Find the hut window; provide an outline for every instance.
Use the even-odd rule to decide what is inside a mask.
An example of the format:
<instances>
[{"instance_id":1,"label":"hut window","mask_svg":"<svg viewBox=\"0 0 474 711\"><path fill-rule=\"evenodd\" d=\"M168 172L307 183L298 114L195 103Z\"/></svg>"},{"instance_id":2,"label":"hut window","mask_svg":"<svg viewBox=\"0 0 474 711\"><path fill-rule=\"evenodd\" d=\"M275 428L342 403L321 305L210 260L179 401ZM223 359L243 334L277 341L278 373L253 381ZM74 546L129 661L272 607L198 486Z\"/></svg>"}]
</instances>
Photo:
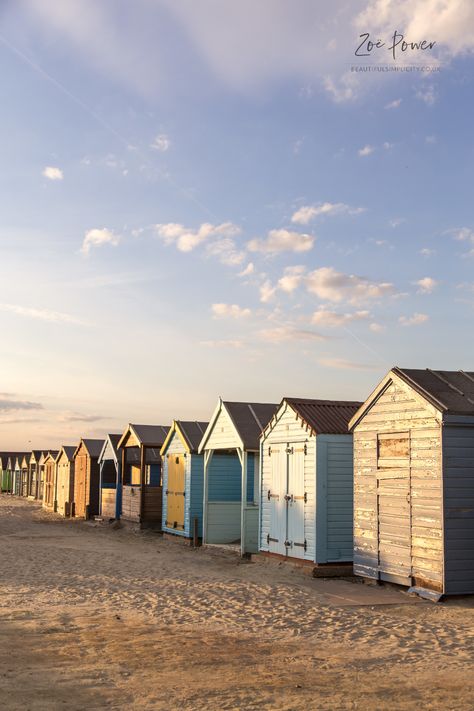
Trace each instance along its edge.
<instances>
[{"instance_id":1,"label":"hut window","mask_svg":"<svg viewBox=\"0 0 474 711\"><path fill-rule=\"evenodd\" d=\"M379 434L377 437L377 468L395 468L409 466L410 452L410 446L409 433L399 433Z\"/></svg>"},{"instance_id":2,"label":"hut window","mask_svg":"<svg viewBox=\"0 0 474 711\"><path fill-rule=\"evenodd\" d=\"M136 485L140 485L140 467L136 465L131 465L130 470L130 483L132 486Z\"/></svg>"}]
</instances>

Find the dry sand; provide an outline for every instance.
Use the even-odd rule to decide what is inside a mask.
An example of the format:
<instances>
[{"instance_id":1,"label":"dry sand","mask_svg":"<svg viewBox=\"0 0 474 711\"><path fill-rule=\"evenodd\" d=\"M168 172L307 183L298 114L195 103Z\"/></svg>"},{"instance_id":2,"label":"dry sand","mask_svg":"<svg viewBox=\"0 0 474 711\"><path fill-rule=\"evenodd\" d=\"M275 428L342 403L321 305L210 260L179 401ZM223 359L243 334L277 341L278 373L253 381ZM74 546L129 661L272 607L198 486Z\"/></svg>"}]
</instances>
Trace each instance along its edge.
<instances>
[{"instance_id":1,"label":"dry sand","mask_svg":"<svg viewBox=\"0 0 474 711\"><path fill-rule=\"evenodd\" d=\"M418 600L396 589L366 586L359 582L311 579L284 566L254 564L241 561L235 554L216 549L190 549L152 534L75 521L66 521L44 511L35 503L2 495L0 499L0 709L177 709L416 709L474 710L474 598L455 599L438 605Z\"/></svg>"}]
</instances>

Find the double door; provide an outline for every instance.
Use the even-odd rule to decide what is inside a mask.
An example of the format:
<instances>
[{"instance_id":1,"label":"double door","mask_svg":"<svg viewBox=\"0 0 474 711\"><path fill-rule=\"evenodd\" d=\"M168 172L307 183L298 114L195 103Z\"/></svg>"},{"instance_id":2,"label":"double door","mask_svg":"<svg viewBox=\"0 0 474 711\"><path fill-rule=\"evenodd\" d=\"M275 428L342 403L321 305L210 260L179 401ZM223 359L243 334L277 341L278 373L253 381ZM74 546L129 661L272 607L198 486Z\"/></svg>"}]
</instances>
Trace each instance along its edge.
<instances>
[{"instance_id":1,"label":"double door","mask_svg":"<svg viewBox=\"0 0 474 711\"><path fill-rule=\"evenodd\" d=\"M173 528L179 530L184 530L185 514L185 478L186 460L183 455L179 455L169 454L167 463L168 469L168 477L166 493L167 501L167 505L166 520L165 524L167 528Z\"/></svg>"},{"instance_id":2,"label":"double door","mask_svg":"<svg viewBox=\"0 0 474 711\"><path fill-rule=\"evenodd\" d=\"M268 451L271 464L271 478L270 487L266 493L267 498L270 503L270 522L267 538L268 547L270 552L290 557L303 558L306 550L305 529L305 508L306 498L304 473L305 469L306 443L302 442L295 443L287 442L271 445Z\"/></svg>"}]
</instances>

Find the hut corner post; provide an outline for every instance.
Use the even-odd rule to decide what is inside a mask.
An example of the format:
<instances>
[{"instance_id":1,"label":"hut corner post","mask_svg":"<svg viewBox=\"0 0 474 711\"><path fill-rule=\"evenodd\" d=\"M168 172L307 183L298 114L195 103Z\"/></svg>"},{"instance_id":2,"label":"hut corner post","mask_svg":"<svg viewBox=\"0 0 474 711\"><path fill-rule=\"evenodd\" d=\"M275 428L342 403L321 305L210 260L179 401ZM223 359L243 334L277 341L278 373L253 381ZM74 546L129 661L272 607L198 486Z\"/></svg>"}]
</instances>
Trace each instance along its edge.
<instances>
[{"instance_id":1,"label":"hut corner post","mask_svg":"<svg viewBox=\"0 0 474 711\"><path fill-rule=\"evenodd\" d=\"M104 461L102 460L99 465L99 512L98 510L99 516L102 516L102 493L103 473Z\"/></svg>"},{"instance_id":2,"label":"hut corner post","mask_svg":"<svg viewBox=\"0 0 474 711\"><path fill-rule=\"evenodd\" d=\"M207 531L208 509L208 479L209 469L213 455L213 450L204 450L204 464L203 487L203 525L202 538L203 544L207 543Z\"/></svg>"},{"instance_id":3,"label":"hut corner post","mask_svg":"<svg viewBox=\"0 0 474 711\"><path fill-rule=\"evenodd\" d=\"M122 475L123 467L121 463L121 459L123 462L123 454L121 458L118 454L117 459L117 465L116 488L116 498L115 519L120 521L121 513L122 489Z\"/></svg>"},{"instance_id":4,"label":"hut corner post","mask_svg":"<svg viewBox=\"0 0 474 711\"><path fill-rule=\"evenodd\" d=\"M145 488L145 471L146 451L146 447L142 443L140 453L140 493L139 512L139 516L140 524L142 524L144 517L144 510Z\"/></svg>"},{"instance_id":5,"label":"hut corner post","mask_svg":"<svg viewBox=\"0 0 474 711\"><path fill-rule=\"evenodd\" d=\"M246 450L238 448L237 451L241 464L242 471L241 484L242 488L241 497L241 556L243 557L246 553L246 517L247 495L247 478L248 480L247 464L248 456Z\"/></svg>"}]
</instances>

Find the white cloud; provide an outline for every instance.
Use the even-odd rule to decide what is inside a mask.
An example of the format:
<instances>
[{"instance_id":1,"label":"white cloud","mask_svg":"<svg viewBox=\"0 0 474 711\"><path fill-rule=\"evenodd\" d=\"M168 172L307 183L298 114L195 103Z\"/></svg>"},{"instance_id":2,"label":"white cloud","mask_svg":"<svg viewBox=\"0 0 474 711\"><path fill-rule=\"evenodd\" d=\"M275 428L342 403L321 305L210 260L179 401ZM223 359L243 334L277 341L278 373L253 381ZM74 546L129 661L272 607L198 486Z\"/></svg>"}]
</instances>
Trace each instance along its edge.
<instances>
[{"instance_id":1,"label":"white cloud","mask_svg":"<svg viewBox=\"0 0 474 711\"><path fill-rule=\"evenodd\" d=\"M283 229L274 229L269 231L266 239L254 239L248 242L247 246L250 251L272 254L280 253L285 251L300 252L305 252L311 250L316 239L311 235Z\"/></svg>"},{"instance_id":2,"label":"white cloud","mask_svg":"<svg viewBox=\"0 0 474 711\"><path fill-rule=\"evenodd\" d=\"M429 257L435 255L437 251L429 248L422 248L419 253L423 256L425 257Z\"/></svg>"},{"instance_id":3,"label":"white cloud","mask_svg":"<svg viewBox=\"0 0 474 711\"><path fill-rule=\"evenodd\" d=\"M398 320L401 325L409 327L419 325L424 323L429 320L429 316L425 314L419 313L415 313L410 317L400 316Z\"/></svg>"},{"instance_id":4,"label":"white cloud","mask_svg":"<svg viewBox=\"0 0 474 711\"><path fill-rule=\"evenodd\" d=\"M345 370L372 370L375 368L370 365L356 363L344 358L336 357L323 357L318 360L319 364L325 367L334 369Z\"/></svg>"},{"instance_id":5,"label":"white cloud","mask_svg":"<svg viewBox=\"0 0 474 711\"><path fill-rule=\"evenodd\" d=\"M457 241L469 241L474 243L474 230L466 227L461 228L454 228L448 231Z\"/></svg>"},{"instance_id":6,"label":"white cloud","mask_svg":"<svg viewBox=\"0 0 474 711\"><path fill-rule=\"evenodd\" d=\"M431 294L438 285L438 281L430 277L425 277L413 283L419 287L418 293L425 294Z\"/></svg>"},{"instance_id":7,"label":"white cloud","mask_svg":"<svg viewBox=\"0 0 474 711\"><path fill-rule=\"evenodd\" d=\"M320 298L328 301L337 302L347 301L351 303L373 299L377 299L394 293L394 285L388 282L374 282L364 277L337 272L333 267L323 267L308 274L306 281L306 286L309 292L314 294Z\"/></svg>"},{"instance_id":8,"label":"white cloud","mask_svg":"<svg viewBox=\"0 0 474 711\"><path fill-rule=\"evenodd\" d=\"M153 141L150 145L151 148L160 152L164 152L168 151L171 146L171 140L166 134L162 133L156 136Z\"/></svg>"},{"instance_id":9,"label":"white cloud","mask_svg":"<svg viewBox=\"0 0 474 711\"><path fill-rule=\"evenodd\" d=\"M60 168L51 166L47 166L42 170L42 175L50 180L55 181L59 181L63 180L63 172Z\"/></svg>"},{"instance_id":10,"label":"white cloud","mask_svg":"<svg viewBox=\"0 0 474 711\"><path fill-rule=\"evenodd\" d=\"M418 99L422 100L426 105L430 107L434 105L437 99L437 95L434 87L435 86L431 85L427 87L419 90L418 90L415 95Z\"/></svg>"},{"instance_id":11,"label":"white cloud","mask_svg":"<svg viewBox=\"0 0 474 711\"><path fill-rule=\"evenodd\" d=\"M271 282L267 279L260 287L260 301L263 303L267 303L271 302L274 298L276 291L276 287L272 286Z\"/></svg>"},{"instance_id":12,"label":"white cloud","mask_svg":"<svg viewBox=\"0 0 474 711\"><path fill-rule=\"evenodd\" d=\"M402 224L406 221L404 218L398 217L390 220L389 221L389 225L393 228L395 228Z\"/></svg>"},{"instance_id":13,"label":"white cloud","mask_svg":"<svg viewBox=\"0 0 474 711\"><path fill-rule=\"evenodd\" d=\"M201 224L199 228L194 230L177 223L156 224L154 228L158 236L163 239L166 245L175 244L178 250L182 252L190 252L203 242L212 237L218 237L231 238L240 233L240 228L230 222L217 225L206 223Z\"/></svg>"},{"instance_id":14,"label":"white cloud","mask_svg":"<svg viewBox=\"0 0 474 711\"><path fill-rule=\"evenodd\" d=\"M120 240L120 236L115 234L114 232L106 228L98 229L100 228L95 228L86 232L81 249L82 254L87 255L89 254L92 247L96 246L100 246L104 244L109 244L113 246L117 246Z\"/></svg>"},{"instance_id":15,"label":"white cloud","mask_svg":"<svg viewBox=\"0 0 474 711\"><path fill-rule=\"evenodd\" d=\"M213 243L209 244L206 251L208 255L218 258L221 263L227 266L237 266L241 265L245 258L245 252L238 250L234 241L230 238L223 238Z\"/></svg>"},{"instance_id":16,"label":"white cloud","mask_svg":"<svg viewBox=\"0 0 474 711\"><path fill-rule=\"evenodd\" d=\"M254 262L249 262L245 268L240 272L238 274L239 277L244 277L249 276L255 273L255 267L253 263Z\"/></svg>"},{"instance_id":17,"label":"white cloud","mask_svg":"<svg viewBox=\"0 0 474 711\"><path fill-rule=\"evenodd\" d=\"M370 314L369 311L359 311L352 313L340 313L326 309L325 307L322 307L314 313L311 322L318 326L332 328L342 327L351 322L356 321L366 320L370 318Z\"/></svg>"},{"instance_id":18,"label":"white cloud","mask_svg":"<svg viewBox=\"0 0 474 711\"><path fill-rule=\"evenodd\" d=\"M301 265L287 267L284 272L284 276L279 279L278 284L278 288L287 293L291 293L298 288L302 281L306 268Z\"/></svg>"},{"instance_id":19,"label":"white cloud","mask_svg":"<svg viewBox=\"0 0 474 711\"><path fill-rule=\"evenodd\" d=\"M326 340L324 336L312 331L297 328L290 326L280 326L275 328L264 329L260 331L260 338L264 341L277 344L288 341L319 341Z\"/></svg>"},{"instance_id":20,"label":"white cloud","mask_svg":"<svg viewBox=\"0 0 474 711\"><path fill-rule=\"evenodd\" d=\"M293 152L296 156L300 153L304 142L304 138L300 138L302 139L297 139L293 144Z\"/></svg>"},{"instance_id":21,"label":"white cloud","mask_svg":"<svg viewBox=\"0 0 474 711\"><path fill-rule=\"evenodd\" d=\"M337 80L332 76L327 75L324 79L323 86L337 104L353 100L357 97L359 82L357 75L352 72L343 72Z\"/></svg>"},{"instance_id":22,"label":"white cloud","mask_svg":"<svg viewBox=\"0 0 474 711\"><path fill-rule=\"evenodd\" d=\"M389 150L394 147L395 144L391 143L387 141L385 141L382 145L382 146L385 150Z\"/></svg>"},{"instance_id":23,"label":"white cloud","mask_svg":"<svg viewBox=\"0 0 474 711\"><path fill-rule=\"evenodd\" d=\"M5 303L0 303L0 311L10 312L20 316L53 323L67 323L77 325L86 325L85 322L69 314L47 309L42 309L26 307L20 305Z\"/></svg>"},{"instance_id":24,"label":"white cloud","mask_svg":"<svg viewBox=\"0 0 474 711\"><path fill-rule=\"evenodd\" d=\"M199 345L210 348L219 348L221 347L234 348L241 349L244 345L243 341L239 340L227 339L221 340L213 340L201 341Z\"/></svg>"},{"instance_id":25,"label":"white cloud","mask_svg":"<svg viewBox=\"0 0 474 711\"><path fill-rule=\"evenodd\" d=\"M370 324L369 328L372 332L376 333L380 333L386 330L386 326L383 325L375 322L374 322Z\"/></svg>"},{"instance_id":26,"label":"white cloud","mask_svg":"<svg viewBox=\"0 0 474 711\"><path fill-rule=\"evenodd\" d=\"M356 215L365 211L365 208L359 207L355 208L343 203L334 203L326 202L324 203L318 203L317 205L303 206L296 211L292 216L291 221L294 223L306 225L314 218L323 215L335 215L344 213L352 215Z\"/></svg>"},{"instance_id":27,"label":"white cloud","mask_svg":"<svg viewBox=\"0 0 474 711\"><path fill-rule=\"evenodd\" d=\"M402 99L400 98L395 100L394 100L385 105L384 109L392 109L399 108L402 102Z\"/></svg>"},{"instance_id":28,"label":"white cloud","mask_svg":"<svg viewBox=\"0 0 474 711\"><path fill-rule=\"evenodd\" d=\"M251 315L251 310L248 308L243 308L235 304L217 303L213 304L211 308L214 318L232 318L237 319L246 318Z\"/></svg>"},{"instance_id":29,"label":"white cloud","mask_svg":"<svg viewBox=\"0 0 474 711\"><path fill-rule=\"evenodd\" d=\"M375 147L367 144L362 148L358 150L358 156L363 157L367 156L371 154L375 151Z\"/></svg>"}]
</instances>

